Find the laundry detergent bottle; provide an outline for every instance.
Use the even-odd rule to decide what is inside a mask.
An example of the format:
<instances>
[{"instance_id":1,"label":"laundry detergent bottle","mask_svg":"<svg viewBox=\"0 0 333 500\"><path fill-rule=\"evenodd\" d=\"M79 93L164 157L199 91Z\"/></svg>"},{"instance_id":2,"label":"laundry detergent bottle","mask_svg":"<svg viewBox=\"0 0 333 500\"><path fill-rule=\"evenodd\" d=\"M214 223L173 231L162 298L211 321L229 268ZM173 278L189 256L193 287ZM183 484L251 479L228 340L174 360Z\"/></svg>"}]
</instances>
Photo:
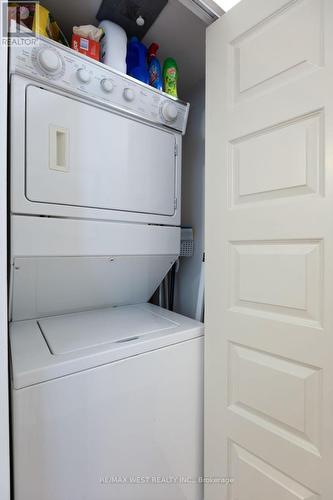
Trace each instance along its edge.
<instances>
[{"instance_id":1,"label":"laundry detergent bottle","mask_svg":"<svg viewBox=\"0 0 333 500\"><path fill-rule=\"evenodd\" d=\"M149 77L147 59L147 49L145 45L139 41L137 37L132 37L128 44L126 61L127 65L127 73L128 75L141 81L144 83L149 84Z\"/></svg>"},{"instance_id":2,"label":"laundry detergent bottle","mask_svg":"<svg viewBox=\"0 0 333 500\"><path fill-rule=\"evenodd\" d=\"M174 97L178 97L177 91L178 73L178 67L176 62L173 58L169 58L165 59L163 67L163 75L164 91L170 95Z\"/></svg>"},{"instance_id":3,"label":"laundry detergent bottle","mask_svg":"<svg viewBox=\"0 0 333 500\"><path fill-rule=\"evenodd\" d=\"M148 50L148 64L149 80L149 84L153 87L159 90L162 90L163 86L161 67L160 63L157 57L157 52L160 46L156 43L152 43Z\"/></svg>"}]
</instances>

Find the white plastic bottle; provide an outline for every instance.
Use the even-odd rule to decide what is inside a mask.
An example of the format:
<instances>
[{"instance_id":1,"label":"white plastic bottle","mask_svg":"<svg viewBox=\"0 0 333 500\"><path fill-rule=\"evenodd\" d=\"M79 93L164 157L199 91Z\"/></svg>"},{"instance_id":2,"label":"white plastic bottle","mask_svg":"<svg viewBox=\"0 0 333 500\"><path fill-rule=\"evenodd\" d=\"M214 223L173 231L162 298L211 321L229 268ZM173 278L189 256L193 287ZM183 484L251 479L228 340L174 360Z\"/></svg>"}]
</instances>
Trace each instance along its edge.
<instances>
[{"instance_id":1,"label":"white plastic bottle","mask_svg":"<svg viewBox=\"0 0 333 500\"><path fill-rule=\"evenodd\" d=\"M125 30L118 25L108 20L103 20L98 26L103 29L105 34L101 41L101 61L105 64L117 70L126 74L126 64L127 42L127 36Z\"/></svg>"}]
</instances>

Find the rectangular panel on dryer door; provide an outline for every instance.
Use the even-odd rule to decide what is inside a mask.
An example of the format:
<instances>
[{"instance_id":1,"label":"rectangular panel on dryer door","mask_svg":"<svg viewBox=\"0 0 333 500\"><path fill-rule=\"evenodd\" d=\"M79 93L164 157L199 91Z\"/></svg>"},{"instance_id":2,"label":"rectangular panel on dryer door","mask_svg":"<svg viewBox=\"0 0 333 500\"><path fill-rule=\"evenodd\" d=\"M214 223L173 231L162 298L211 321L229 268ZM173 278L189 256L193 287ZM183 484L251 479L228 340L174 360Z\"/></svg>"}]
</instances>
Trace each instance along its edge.
<instances>
[{"instance_id":1,"label":"rectangular panel on dryer door","mask_svg":"<svg viewBox=\"0 0 333 500\"><path fill-rule=\"evenodd\" d=\"M68 206L166 216L172 217L175 213L176 165L176 138L175 134L91 105L80 102L34 86L28 86L26 98L26 196L28 200L34 202Z\"/></svg>"}]
</instances>

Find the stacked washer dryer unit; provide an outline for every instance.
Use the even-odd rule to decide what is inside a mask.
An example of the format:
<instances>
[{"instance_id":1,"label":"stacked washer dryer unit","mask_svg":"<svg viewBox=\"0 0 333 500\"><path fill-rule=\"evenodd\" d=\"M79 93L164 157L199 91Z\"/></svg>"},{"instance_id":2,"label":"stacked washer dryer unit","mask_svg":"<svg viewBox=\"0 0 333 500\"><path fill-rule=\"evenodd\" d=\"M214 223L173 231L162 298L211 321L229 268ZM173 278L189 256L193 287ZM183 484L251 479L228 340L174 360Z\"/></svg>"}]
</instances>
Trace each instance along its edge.
<instances>
[{"instance_id":1,"label":"stacked washer dryer unit","mask_svg":"<svg viewBox=\"0 0 333 500\"><path fill-rule=\"evenodd\" d=\"M11 114L11 329L14 491L14 500L84 500L202 500L202 487L197 480L202 474L202 324L147 303L163 278L178 257L180 244L180 211L181 137L185 130L188 112L187 105L72 51L41 38L35 46L12 47L10 60Z\"/></svg>"}]
</instances>

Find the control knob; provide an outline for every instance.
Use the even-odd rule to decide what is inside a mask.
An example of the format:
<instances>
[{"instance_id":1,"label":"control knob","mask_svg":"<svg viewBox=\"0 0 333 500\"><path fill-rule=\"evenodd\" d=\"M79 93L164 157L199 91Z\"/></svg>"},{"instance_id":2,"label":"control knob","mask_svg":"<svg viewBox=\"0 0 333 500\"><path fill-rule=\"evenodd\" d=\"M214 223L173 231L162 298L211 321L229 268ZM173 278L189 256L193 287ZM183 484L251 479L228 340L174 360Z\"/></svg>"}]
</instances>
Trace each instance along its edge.
<instances>
[{"instance_id":1,"label":"control knob","mask_svg":"<svg viewBox=\"0 0 333 500\"><path fill-rule=\"evenodd\" d=\"M41 69L50 74L57 74L62 67L62 62L61 58L57 52L53 50L48 48L44 48L39 51L37 57L38 63Z\"/></svg>"},{"instance_id":2,"label":"control knob","mask_svg":"<svg viewBox=\"0 0 333 500\"><path fill-rule=\"evenodd\" d=\"M77 76L79 80L83 83L89 83L90 79L91 81L91 76L89 72L85 69L83 68L81 68L77 70Z\"/></svg>"},{"instance_id":3,"label":"control knob","mask_svg":"<svg viewBox=\"0 0 333 500\"><path fill-rule=\"evenodd\" d=\"M111 93L113 89L113 83L111 79L106 78L102 80L101 80L100 84L103 90L108 93Z\"/></svg>"},{"instance_id":4,"label":"control knob","mask_svg":"<svg viewBox=\"0 0 333 500\"><path fill-rule=\"evenodd\" d=\"M125 88L123 94L124 99L129 102L132 102L135 98L135 94L133 89L129 88Z\"/></svg>"},{"instance_id":5,"label":"control knob","mask_svg":"<svg viewBox=\"0 0 333 500\"><path fill-rule=\"evenodd\" d=\"M172 102L168 101L165 101L161 106L160 112L161 111L162 116L165 121L170 123L174 122L177 118L178 114L178 110L176 105Z\"/></svg>"}]
</instances>

